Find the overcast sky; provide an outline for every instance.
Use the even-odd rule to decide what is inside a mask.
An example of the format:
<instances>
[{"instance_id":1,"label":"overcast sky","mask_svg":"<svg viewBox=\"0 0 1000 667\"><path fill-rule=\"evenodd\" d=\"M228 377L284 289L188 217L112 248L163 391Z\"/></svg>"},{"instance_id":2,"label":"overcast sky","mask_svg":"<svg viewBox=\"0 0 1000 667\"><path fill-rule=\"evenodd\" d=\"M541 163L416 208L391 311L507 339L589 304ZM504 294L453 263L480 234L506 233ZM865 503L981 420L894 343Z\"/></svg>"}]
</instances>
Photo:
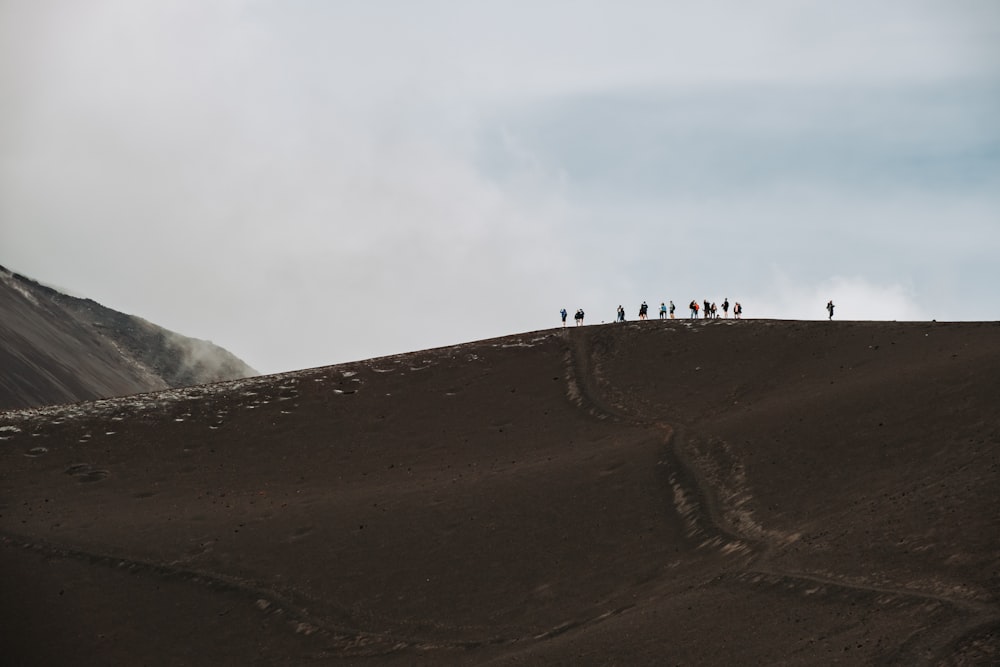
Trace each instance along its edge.
<instances>
[{"instance_id":1,"label":"overcast sky","mask_svg":"<svg viewBox=\"0 0 1000 667\"><path fill-rule=\"evenodd\" d=\"M824 318L827 299L835 300L837 319L1000 320L1000 3L993 0L711 1L328 0L0 0L0 264L41 281L227 348L264 373L316 366L555 326L560 308L585 308L590 323L612 320L619 302L633 320L641 302L674 301L682 313L690 299L741 301L746 317Z\"/></svg>"}]
</instances>

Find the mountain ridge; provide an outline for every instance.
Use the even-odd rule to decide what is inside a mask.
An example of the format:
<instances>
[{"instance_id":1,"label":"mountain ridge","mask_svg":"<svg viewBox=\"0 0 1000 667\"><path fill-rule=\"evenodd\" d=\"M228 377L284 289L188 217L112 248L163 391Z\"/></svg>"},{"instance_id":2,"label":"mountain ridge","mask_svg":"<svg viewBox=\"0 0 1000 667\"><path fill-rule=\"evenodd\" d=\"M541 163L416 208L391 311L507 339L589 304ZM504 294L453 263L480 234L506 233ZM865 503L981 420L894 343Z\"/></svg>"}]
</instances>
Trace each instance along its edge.
<instances>
[{"instance_id":1,"label":"mountain ridge","mask_svg":"<svg viewBox=\"0 0 1000 667\"><path fill-rule=\"evenodd\" d=\"M158 326L139 317L118 312L90 299L71 296L0 266L0 340L5 341L0 353L0 410L93 399L256 375L256 371L234 355L213 343L184 336Z\"/></svg>"},{"instance_id":2,"label":"mountain ridge","mask_svg":"<svg viewBox=\"0 0 1000 667\"><path fill-rule=\"evenodd\" d=\"M1000 656L1000 588L995 501L1000 475L999 324L676 320L539 331L344 364L77 404L0 414L0 582L20 603L4 610L0 651L33 662L201 664L238 663L465 664L986 664Z\"/></svg>"}]
</instances>

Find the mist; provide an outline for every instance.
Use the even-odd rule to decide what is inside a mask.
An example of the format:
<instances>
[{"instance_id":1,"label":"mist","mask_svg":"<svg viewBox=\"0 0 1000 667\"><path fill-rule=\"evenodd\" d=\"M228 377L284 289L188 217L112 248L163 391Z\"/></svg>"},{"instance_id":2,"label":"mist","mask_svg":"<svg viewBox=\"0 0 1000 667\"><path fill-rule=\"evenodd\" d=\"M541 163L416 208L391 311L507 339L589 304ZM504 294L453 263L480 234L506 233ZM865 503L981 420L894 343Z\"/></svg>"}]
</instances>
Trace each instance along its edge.
<instances>
[{"instance_id":1,"label":"mist","mask_svg":"<svg viewBox=\"0 0 1000 667\"><path fill-rule=\"evenodd\" d=\"M1000 308L992 250L1000 246L1000 38L1000 9L992 2L897 2L808 7L797 3L565 3L384 3L362 6L234 1L218 3L37 2L0 6L0 82L9 94L0 114L0 263L195 338L211 339L265 373L321 365L558 325L558 309L584 307L590 322L610 321L619 302L631 313L641 301L740 300L748 317L825 318L825 301L835 298L838 319L997 319Z\"/></svg>"}]
</instances>

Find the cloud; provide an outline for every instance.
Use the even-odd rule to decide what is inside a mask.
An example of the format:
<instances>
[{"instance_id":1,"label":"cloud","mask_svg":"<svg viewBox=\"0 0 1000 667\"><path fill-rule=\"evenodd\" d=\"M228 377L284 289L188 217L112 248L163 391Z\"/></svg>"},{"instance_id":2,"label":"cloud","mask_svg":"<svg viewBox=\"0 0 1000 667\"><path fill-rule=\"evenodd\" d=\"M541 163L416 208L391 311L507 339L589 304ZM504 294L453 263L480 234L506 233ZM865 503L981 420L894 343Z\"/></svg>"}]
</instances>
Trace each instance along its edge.
<instances>
[{"instance_id":1,"label":"cloud","mask_svg":"<svg viewBox=\"0 0 1000 667\"><path fill-rule=\"evenodd\" d=\"M1000 179L1000 126L994 121L1000 114L1000 86L953 83L945 85L896 85L890 88L867 85L776 85L702 86L695 89L657 88L622 90L552 99L543 104L528 106L505 120L502 138L507 143L513 134L523 144L534 146L543 165L563 171L567 184L601 196L654 197L700 196L725 190L730 196L778 188L822 186L866 195L918 188L995 191ZM485 136L482 141L488 149L498 137Z\"/></svg>"},{"instance_id":2,"label":"cloud","mask_svg":"<svg viewBox=\"0 0 1000 667\"><path fill-rule=\"evenodd\" d=\"M840 320L928 320L933 319L924 308L918 304L912 289L900 284L876 284L861 276L847 276L835 275L816 282L805 283L794 279L777 268L772 268L769 288L764 292L743 302L745 317L792 319L827 319L826 303L832 300L835 305L834 318Z\"/></svg>"},{"instance_id":3,"label":"cloud","mask_svg":"<svg viewBox=\"0 0 1000 667\"><path fill-rule=\"evenodd\" d=\"M999 313L990 248L997 245L1000 46L996 3L975 1L810 4L776 0L751 7L735 2L488 2L482 3L150 2L48 0L0 5L0 82L10 93L0 112L0 262L190 336L214 340L265 372L322 364L555 325L559 308L586 308L589 321L611 320L616 305L710 297L767 303L773 265L793 282L821 287L838 275L885 290L899 284L921 304L953 302L946 295L960 290ZM801 300L773 301L776 316Z\"/></svg>"}]
</instances>

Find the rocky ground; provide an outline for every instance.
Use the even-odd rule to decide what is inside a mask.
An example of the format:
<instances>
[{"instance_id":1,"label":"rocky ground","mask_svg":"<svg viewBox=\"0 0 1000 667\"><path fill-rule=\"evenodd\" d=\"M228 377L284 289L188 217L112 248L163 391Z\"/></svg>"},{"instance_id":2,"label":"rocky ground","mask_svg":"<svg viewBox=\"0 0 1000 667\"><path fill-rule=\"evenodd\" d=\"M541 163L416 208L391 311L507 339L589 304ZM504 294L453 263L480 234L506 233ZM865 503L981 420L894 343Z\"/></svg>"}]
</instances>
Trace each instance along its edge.
<instances>
[{"instance_id":1,"label":"rocky ground","mask_svg":"<svg viewBox=\"0 0 1000 667\"><path fill-rule=\"evenodd\" d=\"M543 331L351 364L70 405L0 413L0 652L17 664L367 664L412 665L995 664L1000 658L1000 529L996 499L1000 484L1000 324L675 320Z\"/></svg>"},{"instance_id":2,"label":"rocky ground","mask_svg":"<svg viewBox=\"0 0 1000 667\"><path fill-rule=\"evenodd\" d=\"M80 401L245 377L258 374L251 367L227 351L209 342L187 337L165 329L138 317L118 312L91 300L70 296L0 267L0 410Z\"/></svg>"}]
</instances>

